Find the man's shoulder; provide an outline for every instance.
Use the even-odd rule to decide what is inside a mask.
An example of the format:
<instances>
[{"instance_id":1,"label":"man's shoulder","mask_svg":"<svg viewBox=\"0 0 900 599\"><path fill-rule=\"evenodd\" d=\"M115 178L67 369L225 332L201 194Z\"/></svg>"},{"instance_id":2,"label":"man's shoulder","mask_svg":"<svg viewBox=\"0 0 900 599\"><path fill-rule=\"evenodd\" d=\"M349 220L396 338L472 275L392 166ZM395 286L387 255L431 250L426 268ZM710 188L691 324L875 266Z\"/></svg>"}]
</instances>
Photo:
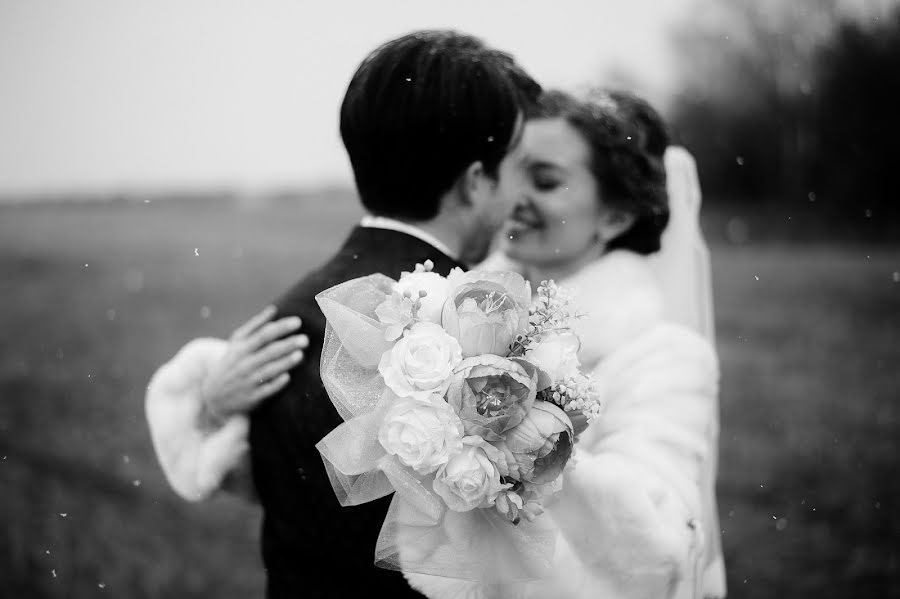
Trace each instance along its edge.
<instances>
[{"instance_id":1,"label":"man's shoulder","mask_svg":"<svg viewBox=\"0 0 900 599\"><path fill-rule=\"evenodd\" d=\"M289 288L276 300L275 304L278 308L279 315L292 316L292 315L309 316L308 312L317 306L315 299L317 294L335 284L330 262L309 273Z\"/></svg>"},{"instance_id":2,"label":"man's shoulder","mask_svg":"<svg viewBox=\"0 0 900 599\"><path fill-rule=\"evenodd\" d=\"M309 273L284 292L275 302L280 316L296 316L317 321L322 318L321 326L324 330L324 317L321 313L315 298L321 292L354 278L377 272L376 268L367 268L363 265L354 265L352 256L347 257L343 253L339 253L323 265Z\"/></svg>"},{"instance_id":3,"label":"man's shoulder","mask_svg":"<svg viewBox=\"0 0 900 599\"><path fill-rule=\"evenodd\" d=\"M291 287L275 302L281 315L296 315L324 330L325 325L324 318L315 299L316 295L334 286L356 278L378 273L397 279L404 270L413 270L415 264L429 260L433 261L436 273L447 274L457 263L423 241L405 234L387 230L356 228L345 241L342 247L330 260L301 279Z\"/></svg>"}]
</instances>

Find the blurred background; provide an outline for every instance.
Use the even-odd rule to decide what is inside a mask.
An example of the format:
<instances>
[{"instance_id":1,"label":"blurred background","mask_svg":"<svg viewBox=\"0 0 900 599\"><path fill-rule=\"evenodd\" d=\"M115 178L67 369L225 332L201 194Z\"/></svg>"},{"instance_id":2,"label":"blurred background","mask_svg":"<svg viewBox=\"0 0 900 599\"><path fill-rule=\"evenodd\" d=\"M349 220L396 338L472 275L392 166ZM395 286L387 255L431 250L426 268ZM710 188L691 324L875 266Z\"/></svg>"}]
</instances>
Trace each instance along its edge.
<instances>
[{"instance_id":1,"label":"blurred background","mask_svg":"<svg viewBox=\"0 0 900 599\"><path fill-rule=\"evenodd\" d=\"M465 30L513 53L542 83L577 91L597 86L624 87L647 97L666 115L678 141L695 153L704 189L703 226L711 247L722 377L719 503L730 597L900 597L900 198L894 181L900 140L900 4L895 0L634 0L630 2L398 1L385 8L343 0L315 4L283 1L31 2L0 1L0 527L0 597L260 597L264 578L257 545L259 512L227 496L196 506L182 502L168 489L153 455L143 413L143 392L153 370L192 336L225 334L329 255L361 214L337 131L337 109L350 76L367 52L391 37L425 26Z\"/></svg>"}]
</instances>

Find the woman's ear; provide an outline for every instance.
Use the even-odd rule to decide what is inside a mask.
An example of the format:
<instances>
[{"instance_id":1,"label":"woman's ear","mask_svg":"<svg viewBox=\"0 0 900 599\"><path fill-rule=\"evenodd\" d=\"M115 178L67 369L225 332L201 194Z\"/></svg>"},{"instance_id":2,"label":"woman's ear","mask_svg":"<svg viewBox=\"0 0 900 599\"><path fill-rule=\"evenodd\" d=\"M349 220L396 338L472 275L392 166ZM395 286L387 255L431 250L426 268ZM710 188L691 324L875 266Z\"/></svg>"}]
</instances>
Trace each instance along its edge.
<instances>
[{"instance_id":1,"label":"woman's ear","mask_svg":"<svg viewBox=\"0 0 900 599\"><path fill-rule=\"evenodd\" d=\"M633 226L636 220L636 215L632 213L610 208L603 211L598 220L597 231L598 241L604 245L623 234Z\"/></svg>"}]
</instances>

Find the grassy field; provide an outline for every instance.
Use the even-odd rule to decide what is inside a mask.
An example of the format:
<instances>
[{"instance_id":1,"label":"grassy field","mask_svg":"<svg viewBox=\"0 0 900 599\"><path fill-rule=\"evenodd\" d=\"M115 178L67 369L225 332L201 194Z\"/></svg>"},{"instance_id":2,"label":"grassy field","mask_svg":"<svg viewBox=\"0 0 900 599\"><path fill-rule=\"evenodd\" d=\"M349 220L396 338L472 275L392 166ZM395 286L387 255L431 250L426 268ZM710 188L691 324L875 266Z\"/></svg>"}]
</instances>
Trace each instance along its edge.
<instances>
[{"instance_id":1,"label":"grassy field","mask_svg":"<svg viewBox=\"0 0 900 599\"><path fill-rule=\"evenodd\" d=\"M335 195L252 207L231 202L144 202L0 207L0 526L0 597L260 597L263 578L257 547L258 512L226 496L202 505L183 504L167 487L153 457L142 409L144 387L153 369L192 336L224 334L331 252L360 213L350 197ZM900 597L900 277L900 248L862 245L730 245L719 242L712 247L719 347L723 365L720 506L731 597ZM721 231L709 231L711 239L725 238Z\"/></svg>"}]
</instances>

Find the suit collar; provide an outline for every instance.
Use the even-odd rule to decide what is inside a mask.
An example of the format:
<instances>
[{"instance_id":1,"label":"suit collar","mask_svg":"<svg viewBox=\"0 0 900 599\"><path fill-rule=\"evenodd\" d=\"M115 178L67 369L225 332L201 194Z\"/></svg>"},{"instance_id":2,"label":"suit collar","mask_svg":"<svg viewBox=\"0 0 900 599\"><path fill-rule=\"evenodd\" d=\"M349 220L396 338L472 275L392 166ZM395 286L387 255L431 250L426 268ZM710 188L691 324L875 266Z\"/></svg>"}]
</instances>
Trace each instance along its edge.
<instances>
[{"instance_id":1,"label":"suit collar","mask_svg":"<svg viewBox=\"0 0 900 599\"><path fill-rule=\"evenodd\" d=\"M467 270L466 266L422 239L404 232L388 229L357 226L349 235L339 253L347 258L371 260L377 256L390 262L402 264L404 270L412 271L415 265L429 259L435 263L435 272L445 275L454 268L461 268Z\"/></svg>"},{"instance_id":2,"label":"suit collar","mask_svg":"<svg viewBox=\"0 0 900 599\"><path fill-rule=\"evenodd\" d=\"M448 246L438 238L419 227L415 225L387 217L379 216L365 215L360 224L361 227L391 230L401 232L419 239L432 246L446 256L458 261L459 257L452 252Z\"/></svg>"}]
</instances>

